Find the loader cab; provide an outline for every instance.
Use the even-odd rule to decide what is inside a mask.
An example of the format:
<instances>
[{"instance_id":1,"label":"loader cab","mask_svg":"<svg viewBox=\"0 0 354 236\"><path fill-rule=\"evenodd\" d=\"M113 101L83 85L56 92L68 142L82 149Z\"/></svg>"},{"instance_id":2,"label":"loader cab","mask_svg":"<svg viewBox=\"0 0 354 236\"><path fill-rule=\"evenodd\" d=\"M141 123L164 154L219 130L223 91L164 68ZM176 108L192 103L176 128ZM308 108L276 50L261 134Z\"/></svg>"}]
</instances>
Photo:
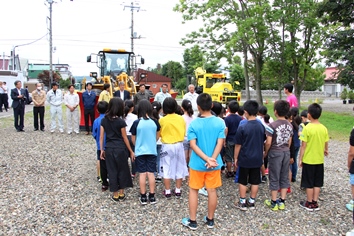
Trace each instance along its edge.
<instances>
[{"instance_id":1,"label":"loader cab","mask_svg":"<svg viewBox=\"0 0 354 236\"><path fill-rule=\"evenodd\" d=\"M91 55L87 57L87 62L92 62L96 62L97 66L99 69L99 73L101 77L108 76L117 76L124 72L129 75L130 75L131 69L131 59L134 54L135 53L129 52L124 51L126 50L121 50L103 49L105 50L101 51L97 54L91 54ZM92 56L96 55L95 59Z\"/></svg>"}]
</instances>

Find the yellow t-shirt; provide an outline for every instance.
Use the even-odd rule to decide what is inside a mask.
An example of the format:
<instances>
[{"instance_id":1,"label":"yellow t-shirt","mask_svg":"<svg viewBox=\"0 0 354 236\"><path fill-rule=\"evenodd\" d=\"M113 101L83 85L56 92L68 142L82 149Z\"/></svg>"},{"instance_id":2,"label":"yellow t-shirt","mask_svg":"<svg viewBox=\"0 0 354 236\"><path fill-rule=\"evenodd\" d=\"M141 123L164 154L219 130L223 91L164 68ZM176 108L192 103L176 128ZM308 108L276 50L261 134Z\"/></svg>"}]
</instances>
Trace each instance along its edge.
<instances>
[{"instance_id":1,"label":"yellow t-shirt","mask_svg":"<svg viewBox=\"0 0 354 236\"><path fill-rule=\"evenodd\" d=\"M182 116L175 114L169 114L159 119L159 122L161 127L160 132L161 138L161 142L167 144L171 144L183 141L185 136L186 128L186 124Z\"/></svg>"},{"instance_id":2,"label":"yellow t-shirt","mask_svg":"<svg viewBox=\"0 0 354 236\"><path fill-rule=\"evenodd\" d=\"M106 101L108 104L111 98L109 92L105 91L102 91L100 94L98 101Z\"/></svg>"},{"instance_id":3,"label":"yellow t-shirt","mask_svg":"<svg viewBox=\"0 0 354 236\"><path fill-rule=\"evenodd\" d=\"M324 125L320 124L318 124L308 123L304 128L301 134L300 139L302 141L307 143L305 151L302 162L306 164L323 164L324 162L324 155L325 143L328 142L329 138L327 129Z\"/></svg>"}]
</instances>

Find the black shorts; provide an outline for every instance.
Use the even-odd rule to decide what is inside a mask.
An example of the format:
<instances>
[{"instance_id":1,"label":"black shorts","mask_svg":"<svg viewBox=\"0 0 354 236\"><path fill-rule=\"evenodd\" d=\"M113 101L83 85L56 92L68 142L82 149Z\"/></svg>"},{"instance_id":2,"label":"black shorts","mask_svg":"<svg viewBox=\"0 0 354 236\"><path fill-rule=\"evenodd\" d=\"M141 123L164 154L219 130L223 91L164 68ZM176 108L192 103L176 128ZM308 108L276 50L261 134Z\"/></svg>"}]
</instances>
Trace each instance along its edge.
<instances>
[{"instance_id":1,"label":"black shorts","mask_svg":"<svg viewBox=\"0 0 354 236\"><path fill-rule=\"evenodd\" d=\"M154 173L156 170L156 155L140 155L142 156L137 156L135 160L136 170L137 172L142 173L149 172Z\"/></svg>"},{"instance_id":2,"label":"black shorts","mask_svg":"<svg viewBox=\"0 0 354 236\"><path fill-rule=\"evenodd\" d=\"M261 179L260 168L249 168L239 167L239 172L238 183L246 186L248 183L252 185L259 185L261 181Z\"/></svg>"},{"instance_id":3,"label":"black shorts","mask_svg":"<svg viewBox=\"0 0 354 236\"><path fill-rule=\"evenodd\" d=\"M306 188L322 187L323 186L324 178L324 164L318 164L312 165L303 163L302 171L301 186L301 187Z\"/></svg>"}]
</instances>

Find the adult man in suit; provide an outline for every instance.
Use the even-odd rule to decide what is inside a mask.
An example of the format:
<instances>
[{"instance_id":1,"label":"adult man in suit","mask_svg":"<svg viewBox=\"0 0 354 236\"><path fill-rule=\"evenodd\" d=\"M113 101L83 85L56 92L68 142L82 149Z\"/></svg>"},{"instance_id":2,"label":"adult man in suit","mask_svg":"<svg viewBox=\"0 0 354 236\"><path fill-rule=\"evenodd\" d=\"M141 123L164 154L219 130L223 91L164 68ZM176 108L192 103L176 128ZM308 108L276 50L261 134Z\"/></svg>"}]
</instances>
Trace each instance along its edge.
<instances>
[{"instance_id":1,"label":"adult man in suit","mask_svg":"<svg viewBox=\"0 0 354 236\"><path fill-rule=\"evenodd\" d=\"M22 85L21 81L16 81L14 82L15 88L11 90L11 97L13 101L12 106L14 113L14 125L18 133L19 132L24 132L24 115L26 100L28 99L25 94L26 94L26 90L22 88L21 89Z\"/></svg>"},{"instance_id":2,"label":"adult man in suit","mask_svg":"<svg viewBox=\"0 0 354 236\"><path fill-rule=\"evenodd\" d=\"M124 91L125 85L126 84L122 81L119 82L119 87L120 89L119 90L114 92L113 96L116 97L120 97L123 101L128 100L132 99L131 98L129 91L125 90Z\"/></svg>"}]
</instances>

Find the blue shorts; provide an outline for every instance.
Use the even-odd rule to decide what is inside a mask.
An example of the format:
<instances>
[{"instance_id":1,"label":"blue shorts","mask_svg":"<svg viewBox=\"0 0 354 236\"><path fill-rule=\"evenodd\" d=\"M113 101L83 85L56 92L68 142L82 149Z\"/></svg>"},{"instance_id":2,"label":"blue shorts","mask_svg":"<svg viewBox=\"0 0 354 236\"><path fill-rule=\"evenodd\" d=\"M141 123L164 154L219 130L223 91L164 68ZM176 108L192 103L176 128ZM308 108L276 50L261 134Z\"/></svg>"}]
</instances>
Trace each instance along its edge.
<instances>
[{"instance_id":1,"label":"blue shorts","mask_svg":"<svg viewBox=\"0 0 354 236\"><path fill-rule=\"evenodd\" d=\"M136 168L136 172L143 173L147 172L154 173L156 170L156 155L141 155L136 157L135 162Z\"/></svg>"},{"instance_id":2,"label":"blue shorts","mask_svg":"<svg viewBox=\"0 0 354 236\"><path fill-rule=\"evenodd\" d=\"M350 184L353 185L354 185L354 174L350 174Z\"/></svg>"}]
</instances>

